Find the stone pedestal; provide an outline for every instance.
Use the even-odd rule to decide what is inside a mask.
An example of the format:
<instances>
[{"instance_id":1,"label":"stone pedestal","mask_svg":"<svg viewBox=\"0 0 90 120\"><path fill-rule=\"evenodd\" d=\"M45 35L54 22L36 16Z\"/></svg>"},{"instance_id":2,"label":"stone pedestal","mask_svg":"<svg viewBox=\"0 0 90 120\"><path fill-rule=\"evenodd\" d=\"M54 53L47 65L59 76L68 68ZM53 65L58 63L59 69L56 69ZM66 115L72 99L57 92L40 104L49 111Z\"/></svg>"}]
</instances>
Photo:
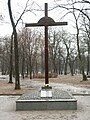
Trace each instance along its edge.
<instances>
[{"instance_id":1,"label":"stone pedestal","mask_svg":"<svg viewBox=\"0 0 90 120\"><path fill-rule=\"evenodd\" d=\"M16 110L23 110L21 111L30 110L76 110L77 108L77 100L71 95L66 91L61 90L52 88L48 88L42 87L41 89L35 90L34 90L31 92L26 93L21 96L16 102Z\"/></svg>"}]
</instances>

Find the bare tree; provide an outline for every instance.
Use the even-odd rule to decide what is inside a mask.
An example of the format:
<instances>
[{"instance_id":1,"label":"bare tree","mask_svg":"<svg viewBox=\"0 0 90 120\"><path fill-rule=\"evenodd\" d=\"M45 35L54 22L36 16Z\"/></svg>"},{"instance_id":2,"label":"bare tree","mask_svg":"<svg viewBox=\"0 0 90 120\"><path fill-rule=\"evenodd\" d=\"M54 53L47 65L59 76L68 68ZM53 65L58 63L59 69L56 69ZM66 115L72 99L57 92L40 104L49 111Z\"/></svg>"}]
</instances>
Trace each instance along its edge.
<instances>
[{"instance_id":1,"label":"bare tree","mask_svg":"<svg viewBox=\"0 0 90 120\"><path fill-rule=\"evenodd\" d=\"M10 68L9 79L9 83L12 83L12 76L13 64L12 60L13 56L13 38L14 32L12 32L11 39L11 44L10 49L11 47L10 54ZM14 22L15 26L15 28L16 28L18 24L22 17L26 12L31 11L30 9L28 10L27 8L29 0L27 0L26 4L24 9L17 20L15 24ZM33 3L32 2L32 4L33 4ZM31 6L32 6L32 5L31 4Z\"/></svg>"},{"instance_id":2,"label":"bare tree","mask_svg":"<svg viewBox=\"0 0 90 120\"><path fill-rule=\"evenodd\" d=\"M8 5L9 13L11 21L12 26L13 28L13 32L11 36L11 48L10 61L10 67L11 65L10 70L10 76L9 83L12 83L12 70L13 66L12 59L13 52L12 54L13 42L13 37L14 39L14 48L16 48L15 51L15 55L16 59L14 60L16 61L15 64L15 66L18 66L17 70L17 72L15 67L15 72L17 76L16 78L18 82L15 83L19 85L17 85L16 84L15 89L19 89L20 87L19 83L20 84L19 78L19 65L17 65L16 64L18 64L19 60L19 58L17 58L16 55L18 56L18 52L17 47L18 49L17 35L16 27L24 14L29 11L30 12L31 12L31 8L34 2L33 1L31 5L29 9L28 7L28 4L29 0L27 0L24 10L23 10L15 24L12 14L11 6L10 2L12 1L8 0Z\"/></svg>"},{"instance_id":3,"label":"bare tree","mask_svg":"<svg viewBox=\"0 0 90 120\"><path fill-rule=\"evenodd\" d=\"M20 89L20 85L19 72L19 60L18 51L18 47L17 34L16 28L12 14L11 5L11 0L8 0L8 6L9 14L12 26L13 30L14 40L14 44L15 58L15 89Z\"/></svg>"},{"instance_id":4,"label":"bare tree","mask_svg":"<svg viewBox=\"0 0 90 120\"><path fill-rule=\"evenodd\" d=\"M34 73L37 72L38 72L38 70L40 63L40 55L41 39L41 33L39 33L36 31L37 32L33 31L29 30L31 29L23 28L21 32L21 33L18 34L19 42L19 48L20 64L20 69L21 67L20 71L24 79L24 73L28 72L27 73L27 77L29 72L29 74L31 80L33 76L32 75L33 71Z\"/></svg>"},{"instance_id":5,"label":"bare tree","mask_svg":"<svg viewBox=\"0 0 90 120\"><path fill-rule=\"evenodd\" d=\"M89 9L83 7L83 4L81 9L81 6L80 8L76 8L75 5L79 3L81 3L81 4L85 2L88 3L89 3L89 1L83 0L82 1L70 0L68 4L68 1L67 4L57 5L58 7L66 9L68 12L67 11L66 15L70 13L73 14L75 21L76 28L77 32L76 35L77 45L78 55L80 63L82 73L83 79L83 80L87 80L87 78L84 71L84 65L83 64L81 55L80 50L80 44L79 35L80 31L79 26L79 18L81 14L82 14L87 17L87 18L90 22L90 17L87 15L85 11L86 9L89 10ZM78 10L78 17L77 15L76 11L77 12Z\"/></svg>"},{"instance_id":6,"label":"bare tree","mask_svg":"<svg viewBox=\"0 0 90 120\"><path fill-rule=\"evenodd\" d=\"M53 71L51 72L57 73L58 70L57 65L58 67L57 63L58 65L57 59L58 61L58 52L61 39L60 38L60 31L56 32L56 31L51 29L49 32L49 52L50 50L49 54L50 52L49 57L50 58L49 61L52 67L51 69L54 69L50 71Z\"/></svg>"},{"instance_id":7,"label":"bare tree","mask_svg":"<svg viewBox=\"0 0 90 120\"><path fill-rule=\"evenodd\" d=\"M3 39L1 40L0 53L1 69L2 74L8 74L9 72L9 63L8 65L10 51L10 38L8 37L4 37L0 39Z\"/></svg>"},{"instance_id":8,"label":"bare tree","mask_svg":"<svg viewBox=\"0 0 90 120\"><path fill-rule=\"evenodd\" d=\"M90 73L90 21L83 15L82 14L81 24L83 27L82 32L84 41L84 45L85 43L87 47L87 54L88 52L87 59L87 75L89 75ZM86 13L88 14L87 11Z\"/></svg>"},{"instance_id":9,"label":"bare tree","mask_svg":"<svg viewBox=\"0 0 90 120\"><path fill-rule=\"evenodd\" d=\"M79 31L78 21L79 17L80 13L78 16L78 17L76 17L75 10L74 8L73 11L73 15L75 20L77 33L76 36L77 44L78 54L80 62L81 70L82 71L83 79L84 81L88 79L87 78L84 71L84 67L81 55L80 50L80 46L79 37L79 33L80 29ZM74 6L73 5L73 7L74 7Z\"/></svg>"}]
</instances>

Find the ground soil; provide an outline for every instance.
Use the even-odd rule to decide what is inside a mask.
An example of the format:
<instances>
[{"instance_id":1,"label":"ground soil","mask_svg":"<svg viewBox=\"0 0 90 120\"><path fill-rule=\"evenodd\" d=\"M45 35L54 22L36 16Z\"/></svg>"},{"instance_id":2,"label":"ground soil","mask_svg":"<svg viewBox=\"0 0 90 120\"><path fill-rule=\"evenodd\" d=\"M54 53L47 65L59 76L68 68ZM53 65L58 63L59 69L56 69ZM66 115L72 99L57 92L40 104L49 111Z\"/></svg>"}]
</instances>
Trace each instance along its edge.
<instances>
[{"instance_id":1,"label":"ground soil","mask_svg":"<svg viewBox=\"0 0 90 120\"><path fill-rule=\"evenodd\" d=\"M49 81L51 83L57 83L66 84L70 84L74 86L79 86L82 87L80 86L86 87L90 87L90 78L87 79L87 81L82 81L82 75L76 75L72 76L68 74L69 75L60 75L56 78L50 78ZM44 83L44 79L36 79L36 81L43 81Z\"/></svg>"},{"instance_id":2,"label":"ground soil","mask_svg":"<svg viewBox=\"0 0 90 120\"><path fill-rule=\"evenodd\" d=\"M23 87L21 84L21 89L16 90L15 87L15 83L8 83L8 80L0 80L0 94L21 94L25 93L25 92L36 88L32 87L34 86L30 86L29 88L23 85Z\"/></svg>"},{"instance_id":3,"label":"ground soil","mask_svg":"<svg viewBox=\"0 0 90 120\"><path fill-rule=\"evenodd\" d=\"M50 78L49 81L51 83L59 83L66 84L70 84L74 86L78 86L83 87L90 88L90 79L89 79L86 81L82 81L82 76L80 75L73 75L75 76L67 75L61 75L56 78ZM8 80L0 80L0 94L21 94L27 92L25 91L29 91L33 89L36 89L36 86L32 86L32 85L28 87L27 86L23 84L22 86L21 84L21 88L22 89L18 90L13 89L15 88L15 84L13 82L12 84L8 83ZM32 81L43 82L44 84L44 79L38 79L40 78L36 79L32 79ZM29 78L27 78L23 79L25 80L21 79L21 82L26 82L24 81L28 82Z\"/></svg>"}]
</instances>

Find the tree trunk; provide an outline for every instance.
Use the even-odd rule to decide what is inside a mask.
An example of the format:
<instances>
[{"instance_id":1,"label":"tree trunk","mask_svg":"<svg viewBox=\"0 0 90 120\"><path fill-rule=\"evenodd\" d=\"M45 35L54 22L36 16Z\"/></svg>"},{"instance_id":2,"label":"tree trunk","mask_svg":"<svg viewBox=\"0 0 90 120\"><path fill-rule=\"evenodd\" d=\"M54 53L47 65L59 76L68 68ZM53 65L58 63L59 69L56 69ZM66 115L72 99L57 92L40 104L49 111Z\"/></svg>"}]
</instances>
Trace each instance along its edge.
<instances>
[{"instance_id":1,"label":"tree trunk","mask_svg":"<svg viewBox=\"0 0 90 120\"><path fill-rule=\"evenodd\" d=\"M13 63L12 59L13 53L13 32L11 36L11 40L10 53L10 66L9 79L9 83L13 83L12 80L12 75Z\"/></svg>"},{"instance_id":2,"label":"tree trunk","mask_svg":"<svg viewBox=\"0 0 90 120\"><path fill-rule=\"evenodd\" d=\"M29 56L29 69L30 79L32 79L32 67L31 56Z\"/></svg>"},{"instance_id":3,"label":"tree trunk","mask_svg":"<svg viewBox=\"0 0 90 120\"><path fill-rule=\"evenodd\" d=\"M24 80L24 72L25 64L24 66L25 59L24 61L24 57L23 55L22 62L22 76Z\"/></svg>"},{"instance_id":4,"label":"tree trunk","mask_svg":"<svg viewBox=\"0 0 90 120\"><path fill-rule=\"evenodd\" d=\"M20 85L19 74L19 62L18 49L18 44L17 37L17 33L15 25L12 14L11 6L11 2L10 4L11 0L8 0L8 6L9 14L12 26L13 30L14 38L14 45L15 59L15 89L20 89Z\"/></svg>"},{"instance_id":5,"label":"tree trunk","mask_svg":"<svg viewBox=\"0 0 90 120\"><path fill-rule=\"evenodd\" d=\"M78 53L80 64L82 74L83 78L83 81L86 81L87 79L87 78L84 72L84 67L81 56L80 52L79 41L79 32L78 25L76 23L77 29L77 43Z\"/></svg>"},{"instance_id":6,"label":"tree trunk","mask_svg":"<svg viewBox=\"0 0 90 120\"><path fill-rule=\"evenodd\" d=\"M25 61L24 50L24 46L22 46L23 51L22 60L22 76L24 80L24 76L25 66Z\"/></svg>"},{"instance_id":7,"label":"tree trunk","mask_svg":"<svg viewBox=\"0 0 90 120\"><path fill-rule=\"evenodd\" d=\"M90 75L90 42L87 43L88 47L88 51L87 62L87 75ZM90 40L89 39L89 41L90 41Z\"/></svg>"},{"instance_id":8,"label":"tree trunk","mask_svg":"<svg viewBox=\"0 0 90 120\"><path fill-rule=\"evenodd\" d=\"M67 67L68 61L68 57L66 57L65 66L64 71L64 75L67 75Z\"/></svg>"},{"instance_id":9,"label":"tree trunk","mask_svg":"<svg viewBox=\"0 0 90 120\"><path fill-rule=\"evenodd\" d=\"M36 59L35 66L35 72L37 75L38 71L38 66L37 61Z\"/></svg>"},{"instance_id":10,"label":"tree trunk","mask_svg":"<svg viewBox=\"0 0 90 120\"><path fill-rule=\"evenodd\" d=\"M43 57L44 59L43 55L44 53L42 47L41 49L41 72L43 75L44 71L44 62Z\"/></svg>"},{"instance_id":11,"label":"tree trunk","mask_svg":"<svg viewBox=\"0 0 90 120\"><path fill-rule=\"evenodd\" d=\"M72 77L73 75L73 71L74 71L73 67L74 65L74 61L69 58L69 64Z\"/></svg>"},{"instance_id":12,"label":"tree trunk","mask_svg":"<svg viewBox=\"0 0 90 120\"><path fill-rule=\"evenodd\" d=\"M15 58L15 89L20 89L20 85L19 74L19 59L18 52L18 48L17 35L16 31L15 30L14 37L14 44Z\"/></svg>"},{"instance_id":13,"label":"tree trunk","mask_svg":"<svg viewBox=\"0 0 90 120\"><path fill-rule=\"evenodd\" d=\"M58 72L60 76L61 73L61 61L59 57L58 68Z\"/></svg>"},{"instance_id":14,"label":"tree trunk","mask_svg":"<svg viewBox=\"0 0 90 120\"><path fill-rule=\"evenodd\" d=\"M28 76L28 61L27 64L27 70L26 68L27 72L27 78Z\"/></svg>"}]
</instances>

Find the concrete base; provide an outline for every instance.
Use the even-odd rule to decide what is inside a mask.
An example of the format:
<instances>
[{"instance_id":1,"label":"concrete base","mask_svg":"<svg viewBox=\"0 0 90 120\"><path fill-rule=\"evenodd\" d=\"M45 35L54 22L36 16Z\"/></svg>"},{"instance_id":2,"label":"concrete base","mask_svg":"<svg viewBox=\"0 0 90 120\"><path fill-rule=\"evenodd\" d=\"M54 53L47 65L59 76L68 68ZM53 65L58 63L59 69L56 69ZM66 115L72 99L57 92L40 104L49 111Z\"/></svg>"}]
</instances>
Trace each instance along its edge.
<instances>
[{"instance_id":1,"label":"concrete base","mask_svg":"<svg viewBox=\"0 0 90 120\"><path fill-rule=\"evenodd\" d=\"M22 110L20 111L29 110L76 110L77 108L77 100L68 93L68 92L60 90L54 89L52 89L52 98L47 98L49 97L45 98L44 96L42 99L40 95L41 91L42 90L34 91L33 91L29 93L23 94L16 102L16 110Z\"/></svg>"},{"instance_id":2,"label":"concrete base","mask_svg":"<svg viewBox=\"0 0 90 120\"><path fill-rule=\"evenodd\" d=\"M20 111L29 110L76 110L77 108L77 103L75 99L70 100L68 99L69 100L59 99L57 100L20 100L16 101L16 110L22 110Z\"/></svg>"}]
</instances>

